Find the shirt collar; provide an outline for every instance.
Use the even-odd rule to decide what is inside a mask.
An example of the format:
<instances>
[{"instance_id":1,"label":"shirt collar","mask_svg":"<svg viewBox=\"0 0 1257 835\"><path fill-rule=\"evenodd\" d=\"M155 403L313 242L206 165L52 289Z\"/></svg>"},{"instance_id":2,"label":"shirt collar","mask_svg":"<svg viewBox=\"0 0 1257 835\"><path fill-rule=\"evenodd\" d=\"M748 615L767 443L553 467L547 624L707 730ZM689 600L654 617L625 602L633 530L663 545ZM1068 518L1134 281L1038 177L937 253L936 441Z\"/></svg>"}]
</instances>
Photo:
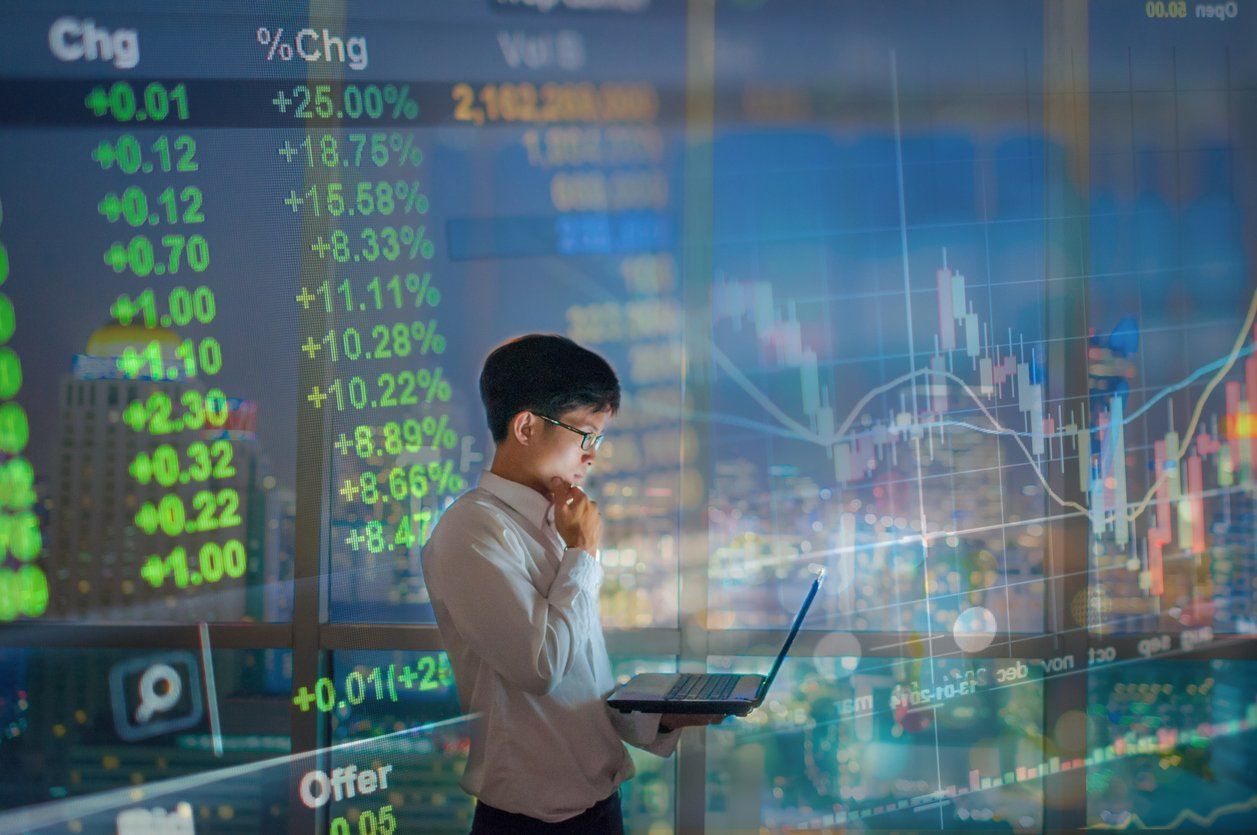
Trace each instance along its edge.
<instances>
[{"instance_id":1,"label":"shirt collar","mask_svg":"<svg viewBox=\"0 0 1257 835\"><path fill-rule=\"evenodd\" d=\"M482 473L478 486L489 491L519 512L527 519L539 527L549 525L551 501L532 488L525 485L502 477L486 469Z\"/></svg>"}]
</instances>

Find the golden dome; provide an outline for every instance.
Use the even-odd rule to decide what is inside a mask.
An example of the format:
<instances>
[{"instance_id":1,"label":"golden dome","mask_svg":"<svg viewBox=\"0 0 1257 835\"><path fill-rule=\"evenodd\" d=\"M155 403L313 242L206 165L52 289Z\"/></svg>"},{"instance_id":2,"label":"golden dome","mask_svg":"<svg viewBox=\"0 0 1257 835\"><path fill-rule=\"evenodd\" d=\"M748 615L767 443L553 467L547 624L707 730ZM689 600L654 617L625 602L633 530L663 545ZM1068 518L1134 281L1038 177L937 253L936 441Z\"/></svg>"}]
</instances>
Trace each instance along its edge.
<instances>
[{"instance_id":1,"label":"golden dome","mask_svg":"<svg viewBox=\"0 0 1257 835\"><path fill-rule=\"evenodd\" d=\"M138 351L153 341L158 342L162 356L172 356L181 341L177 333L167 328L148 328L136 325L123 325L112 322L97 329L89 339L86 350L87 355L97 357L120 357L127 347Z\"/></svg>"}]
</instances>

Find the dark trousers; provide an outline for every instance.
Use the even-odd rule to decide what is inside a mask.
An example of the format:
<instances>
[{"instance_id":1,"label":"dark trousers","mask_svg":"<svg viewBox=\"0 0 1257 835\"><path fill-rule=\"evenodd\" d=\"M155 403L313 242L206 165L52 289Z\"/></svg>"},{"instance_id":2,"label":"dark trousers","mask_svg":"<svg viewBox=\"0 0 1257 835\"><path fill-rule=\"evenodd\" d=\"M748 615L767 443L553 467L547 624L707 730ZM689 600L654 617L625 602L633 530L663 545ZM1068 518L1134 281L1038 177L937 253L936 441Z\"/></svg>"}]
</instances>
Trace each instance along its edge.
<instances>
[{"instance_id":1,"label":"dark trousers","mask_svg":"<svg viewBox=\"0 0 1257 835\"><path fill-rule=\"evenodd\" d=\"M584 835L620 835L624 834L620 794L618 789L613 794L578 815L563 821L551 823L524 815L501 810L477 800L472 824L471 835L530 835L534 833L568 833Z\"/></svg>"}]
</instances>

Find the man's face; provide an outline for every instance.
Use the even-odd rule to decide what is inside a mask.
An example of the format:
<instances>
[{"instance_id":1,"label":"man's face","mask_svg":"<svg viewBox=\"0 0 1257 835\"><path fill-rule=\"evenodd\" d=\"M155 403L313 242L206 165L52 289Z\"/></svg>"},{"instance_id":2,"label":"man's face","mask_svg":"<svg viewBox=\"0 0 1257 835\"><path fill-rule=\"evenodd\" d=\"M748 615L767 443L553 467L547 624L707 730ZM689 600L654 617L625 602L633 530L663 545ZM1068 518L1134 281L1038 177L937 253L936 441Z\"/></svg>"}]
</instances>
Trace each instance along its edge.
<instances>
[{"instance_id":1,"label":"man's face","mask_svg":"<svg viewBox=\"0 0 1257 835\"><path fill-rule=\"evenodd\" d=\"M599 453L591 448L581 450L582 437L576 432L551 423L533 415L532 419L537 422L538 430L535 434L535 443L529 445L530 455L536 474L546 485L552 477L557 477L570 484L581 484L595 461ZM562 414L549 416L579 429L599 434L604 433L611 414L607 411L596 412L590 407L583 407Z\"/></svg>"}]
</instances>

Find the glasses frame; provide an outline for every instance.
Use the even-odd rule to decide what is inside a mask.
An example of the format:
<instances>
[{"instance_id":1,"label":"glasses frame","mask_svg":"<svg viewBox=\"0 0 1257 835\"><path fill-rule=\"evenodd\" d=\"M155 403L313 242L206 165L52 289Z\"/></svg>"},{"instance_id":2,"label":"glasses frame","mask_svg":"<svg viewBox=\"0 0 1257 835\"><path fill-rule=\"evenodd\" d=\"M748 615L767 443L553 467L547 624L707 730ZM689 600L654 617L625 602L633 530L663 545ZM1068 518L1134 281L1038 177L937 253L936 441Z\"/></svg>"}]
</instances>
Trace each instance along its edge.
<instances>
[{"instance_id":1,"label":"glasses frame","mask_svg":"<svg viewBox=\"0 0 1257 835\"><path fill-rule=\"evenodd\" d=\"M576 427L548 416L532 410L526 410L531 414L558 426L565 428L582 436L581 443L581 451L589 451L590 448L587 443L591 445L593 450L597 451L605 438L605 433L599 434L582 430Z\"/></svg>"}]
</instances>

